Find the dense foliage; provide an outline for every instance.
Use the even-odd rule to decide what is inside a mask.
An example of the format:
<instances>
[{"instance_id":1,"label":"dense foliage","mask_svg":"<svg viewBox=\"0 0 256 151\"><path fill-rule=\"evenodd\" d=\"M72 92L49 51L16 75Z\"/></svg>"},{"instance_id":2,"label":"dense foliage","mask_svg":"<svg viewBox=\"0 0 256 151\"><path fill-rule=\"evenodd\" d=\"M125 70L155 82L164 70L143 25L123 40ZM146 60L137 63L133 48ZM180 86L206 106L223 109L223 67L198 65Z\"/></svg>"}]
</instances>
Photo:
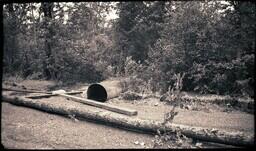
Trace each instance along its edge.
<instances>
[{"instance_id":1,"label":"dense foliage","mask_svg":"<svg viewBox=\"0 0 256 151\"><path fill-rule=\"evenodd\" d=\"M254 53L255 45L255 3L247 1L206 1L202 2L196 1L157 1L141 2L119 2L115 3L105 2L53 3L35 3L5 4L3 8L4 42L3 70L5 75L18 75L24 78L51 79L65 81L79 81L96 82L110 77L119 76L132 77L131 86L139 91L138 87L146 86L148 91L165 93L176 83L177 75L183 75L182 82L182 90L203 93L225 94L254 95L254 63L255 57ZM110 11L117 11L118 18L110 20L106 17Z\"/></svg>"}]
</instances>

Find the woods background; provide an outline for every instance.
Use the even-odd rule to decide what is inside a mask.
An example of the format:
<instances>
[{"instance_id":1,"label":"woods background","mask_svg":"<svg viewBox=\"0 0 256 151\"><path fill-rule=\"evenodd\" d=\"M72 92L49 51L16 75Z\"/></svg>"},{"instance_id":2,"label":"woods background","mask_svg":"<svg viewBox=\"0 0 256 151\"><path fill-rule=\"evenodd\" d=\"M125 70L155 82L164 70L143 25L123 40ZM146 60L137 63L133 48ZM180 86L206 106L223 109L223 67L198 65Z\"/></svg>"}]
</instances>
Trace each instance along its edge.
<instances>
[{"instance_id":1,"label":"woods background","mask_svg":"<svg viewBox=\"0 0 256 151\"><path fill-rule=\"evenodd\" d=\"M190 91L200 93L225 94L233 95L254 96L254 63L255 57L254 53L255 47L255 3L247 1L169 1L144 2L110 2L48 3L11 3L3 5L4 42L3 71L3 76L18 76L25 79L43 79L67 82L97 82L112 77L129 77L131 81L128 88L138 92L143 87L147 87L147 91L165 93L180 82L179 88L183 91ZM117 12L117 18L108 19L108 12Z\"/></svg>"}]
</instances>

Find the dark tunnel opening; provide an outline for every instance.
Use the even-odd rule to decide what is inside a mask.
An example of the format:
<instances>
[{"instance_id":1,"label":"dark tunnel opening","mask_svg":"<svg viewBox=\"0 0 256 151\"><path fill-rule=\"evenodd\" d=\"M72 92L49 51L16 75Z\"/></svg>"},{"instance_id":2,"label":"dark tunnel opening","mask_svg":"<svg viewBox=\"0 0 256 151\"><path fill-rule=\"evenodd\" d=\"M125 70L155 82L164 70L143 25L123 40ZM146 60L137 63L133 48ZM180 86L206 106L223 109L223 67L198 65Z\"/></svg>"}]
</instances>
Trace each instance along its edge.
<instances>
[{"instance_id":1,"label":"dark tunnel opening","mask_svg":"<svg viewBox=\"0 0 256 151\"><path fill-rule=\"evenodd\" d=\"M105 102L107 99L107 93L104 87L99 84L94 84L90 85L87 91L87 99L90 99L95 100L101 102Z\"/></svg>"}]
</instances>

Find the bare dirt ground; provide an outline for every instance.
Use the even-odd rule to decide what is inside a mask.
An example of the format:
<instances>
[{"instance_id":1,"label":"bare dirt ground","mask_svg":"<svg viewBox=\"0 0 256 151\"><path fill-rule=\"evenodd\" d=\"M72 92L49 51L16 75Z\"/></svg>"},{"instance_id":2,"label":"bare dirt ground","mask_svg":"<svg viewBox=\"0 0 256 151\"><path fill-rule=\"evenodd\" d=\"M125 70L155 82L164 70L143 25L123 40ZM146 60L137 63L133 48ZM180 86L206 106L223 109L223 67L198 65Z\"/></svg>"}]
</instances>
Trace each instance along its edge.
<instances>
[{"instance_id":1,"label":"bare dirt ground","mask_svg":"<svg viewBox=\"0 0 256 151\"><path fill-rule=\"evenodd\" d=\"M216 128L228 131L240 131L247 132L249 133L254 132L254 115L242 112L237 111L233 111L228 113L227 112L215 111L212 109L209 113L208 109L207 111L195 111L187 110L179 108L174 109L178 112L177 117L176 115L173 121L173 122L177 124L181 124L201 127ZM150 100L146 100L147 102L146 104L138 103L132 104L128 102L120 101L116 100L114 104L122 107L126 107L138 110L138 117L141 119L163 120L164 114L171 110L172 107L164 104L164 103L158 101L157 99L151 98ZM156 102L159 105L155 106Z\"/></svg>"},{"instance_id":2,"label":"bare dirt ground","mask_svg":"<svg viewBox=\"0 0 256 151\"><path fill-rule=\"evenodd\" d=\"M82 149L89 148L93 149L98 148L143 148L146 146L150 147L152 138L152 136L144 134L138 133L122 130L108 126L96 124L91 122L81 121L75 121L69 118L64 117L57 115L51 114L28 108L15 106L8 103L2 103L2 144L7 148L30 149L32 148L37 149L73 149ZM133 144L137 141L146 143L144 146Z\"/></svg>"},{"instance_id":3,"label":"bare dirt ground","mask_svg":"<svg viewBox=\"0 0 256 151\"><path fill-rule=\"evenodd\" d=\"M1 130L2 145L7 148L31 149L40 148L69 148L88 148L152 148L154 136L147 134L137 133L104 125L86 121L82 121L68 117L64 117L24 107L17 106L2 102L2 107ZM214 128L230 131L241 131L245 133L254 133L254 115L238 111L225 112L216 106L214 106L205 110L195 111L176 108L178 114L174 119L173 123L195 126ZM163 120L164 113L168 112L172 108L164 103L155 98L149 98L145 100L135 101L120 100L118 97L107 102L108 103L120 106L138 110L138 117L144 119ZM86 86L86 85L80 83L70 86L59 85L52 81L25 80L23 81L17 81L18 87L22 85L28 88L32 88L42 90L55 90L61 87L66 90L76 90ZM51 101L56 103L56 100L60 101L66 101L66 99L61 97L52 97L44 100L47 101ZM203 147L231 147L229 146L208 143L204 143ZM9 83L3 82L4 85Z\"/></svg>"}]
</instances>

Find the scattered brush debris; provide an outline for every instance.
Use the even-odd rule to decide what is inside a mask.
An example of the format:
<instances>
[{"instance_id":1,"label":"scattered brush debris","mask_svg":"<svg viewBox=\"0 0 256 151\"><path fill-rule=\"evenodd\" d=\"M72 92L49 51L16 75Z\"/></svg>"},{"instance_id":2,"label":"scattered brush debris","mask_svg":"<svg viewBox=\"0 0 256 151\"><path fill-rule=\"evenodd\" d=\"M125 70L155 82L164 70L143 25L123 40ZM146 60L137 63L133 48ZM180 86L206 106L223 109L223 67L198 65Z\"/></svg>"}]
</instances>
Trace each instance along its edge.
<instances>
[{"instance_id":1,"label":"scattered brush debris","mask_svg":"<svg viewBox=\"0 0 256 151\"><path fill-rule=\"evenodd\" d=\"M193 139L183 135L179 129L166 130L166 125L173 122L174 117L179 113L175 111L175 105L171 110L164 115L164 120L162 124L162 131L159 130L161 129L158 129L154 139L152 140L153 144L153 148L160 148L171 149L171 148L179 149L188 148L186 149L193 148L202 148L209 147L208 142L204 143L198 140ZM213 133L215 133L219 130L215 129L212 129L211 132Z\"/></svg>"},{"instance_id":2,"label":"scattered brush debris","mask_svg":"<svg viewBox=\"0 0 256 151\"><path fill-rule=\"evenodd\" d=\"M181 109L201 111L205 111L210 112L210 108L213 108L218 109L224 112L241 111L248 113L254 113L254 100L249 98L240 98L227 96L209 95L194 95L184 92L182 92L179 96L173 91L169 92L171 93L167 93L161 96L160 99L161 102L165 102L170 105L177 104Z\"/></svg>"},{"instance_id":3,"label":"scattered brush debris","mask_svg":"<svg viewBox=\"0 0 256 151\"><path fill-rule=\"evenodd\" d=\"M157 130L157 133L154 140L152 140L154 144L153 147L154 148L201 148L200 144L196 144L196 146L193 142L193 139L189 138L182 134L181 133L179 130L175 129L171 131L166 131L166 124L168 123L172 123L172 122L174 118L178 113L179 112L175 112L175 105L171 110L171 111L165 114L163 124L162 122L162 127L163 131Z\"/></svg>"},{"instance_id":4,"label":"scattered brush debris","mask_svg":"<svg viewBox=\"0 0 256 151\"><path fill-rule=\"evenodd\" d=\"M157 135L155 135L155 139L153 141L154 143L153 148L202 148L202 144L198 143L193 143L193 139L191 138L186 137L185 135L181 134L181 131L177 129L174 129L170 131L166 131L166 124L168 123L172 123L174 117L179 113L175 111L175 109L178 105L182 108L190 110L192 107L188 105L184 104L181 103L181 98L182 80L185 74L179 74L174 76L176 76L176 81L173 88L170 86L167 93L160 98L161 103L163 100L174 107L168 112L164 115L164 120L162 124L162 129L163 129L162 133L158 128L157 133Z\"/></svg>"},{"instance_id":5,"label":"scattered brush debris","mask_svg":"<svg viewBox=\"0 0 256 151\"><path fill-rule=\"evenodd\" d=\"M9 88L15 88L13 87L17 88L22 89L27 89L24 85L20 84L15 83L17 82L12 82L7 81L3 82L3 86Z\"/></svg>"},{"instance_id":6,"label":"scattered brush debris","mask_svg":"<svg viewBox=\"0 0 256 151\"><path fill-rule=\"evenodd\" d=\"M142 96L138 93L130 91L126 91L126 92L121 94L121 98L125 100L138 100L142 99Z\"/></svg>"},{"instance_id":7,"label":"scattered brush debris","mask_svg":"<svg viewBox=\"0 0 256 151\"><path fill-rule=\"evenodd\" d=\"M74 114L68 114L68 117L75 122L78 122L79 121L75 116Z\"/></svg>"}]
</instances>

